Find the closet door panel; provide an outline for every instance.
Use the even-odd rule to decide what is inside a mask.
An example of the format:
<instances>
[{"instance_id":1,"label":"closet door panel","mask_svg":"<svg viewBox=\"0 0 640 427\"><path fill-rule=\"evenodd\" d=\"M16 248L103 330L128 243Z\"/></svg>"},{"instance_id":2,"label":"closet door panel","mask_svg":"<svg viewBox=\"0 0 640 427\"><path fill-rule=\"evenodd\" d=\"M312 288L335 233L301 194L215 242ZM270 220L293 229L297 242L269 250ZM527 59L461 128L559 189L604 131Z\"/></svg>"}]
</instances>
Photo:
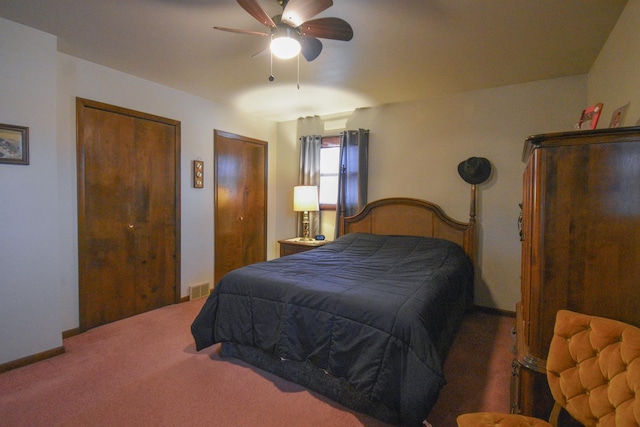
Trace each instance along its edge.
<instances>
[{"instance_id":1,"label":"closet door panel","mask_svg":"<svg viewBox=\"0 0 640 427\"><path fill-rule=\"evenodd\" d=\"M216 130L214 144L214 203L215 253L214 264L216 284L228 271L266 259L266 188L267 142L257 140Z\"/></svg>"},{"instance_id":2,"label":"closet door panel","mask_svg":"<svg viewBox=\"0 0 640 427\"><path fill-rule=\"evenodd\" d=\"M218 137L216 141L216 151L215 168L216 178L215 217L214 221L215 233L215 281L217 282L228 272L244 265L244 232L243 227L250 221L245 221L245 213L244 206L247 195L245 189L247 181L244 176L244 146L236 141Z\"/></svg>"},{"instance_id":3,"label":"closet door panel","mask_svg":"<svg viewBox=\"0 0 640 427\"><path fill-rule=\"evenodd\" d=\"M135 206L136 217L133 223L135 228L135 251L137 311L142 312L158 308L175 299L176 257L176 199L175 176L176 155L172 141L174 134L173 126L154 121L138 120L136 124Z\"/></svg>"},{"instance_id":4,"label":"closet door panel","mask_svg":"<svg viewBox=\"0 0 640 427\"><path fill-rule=\"evenodd\" d=\"M256 185L252 183L264 182L265 172L265 148L262 144L244 143L243 158L245 182L243 193L243 208L244 216L252 219L249 221L244 221L244 226L242 227L244 252L242 261L244 265L264 259L266 250L265 245L266 215L266 197L264 185Z\"/></svg>"},{"instance_id":5,"label":"closet door panel","mask_svg":"<svg viewBox=\"0 0 640 427\"><path fill-rule=\"evenodd\" d=\"M180 123L176 121L78 98L77 103L78 139L78 226L79 252L79 297L80 331L180 301L179 269L179 184Z\"/></svg>"},{"instance_id":6,"label":"closet door panel","mask_svg":"<svg viewBox=\"0 0 640 427\"><path fill-rule=\"evenodd\" d=\"M83 175L84 188L83 201L79 206L84 220L79 222L80 276L81 285L79 294L81 315L86 328L98 325L135 314L135 269L132 263L135 252L135 236L129 226L135 207L132 203L135 179L129 172L135 168L135 158L130 150L122 150L123 145L132 146L135 132L133 119L96 109L87 109L84 114Z\"/></svg>"}]
</instances>

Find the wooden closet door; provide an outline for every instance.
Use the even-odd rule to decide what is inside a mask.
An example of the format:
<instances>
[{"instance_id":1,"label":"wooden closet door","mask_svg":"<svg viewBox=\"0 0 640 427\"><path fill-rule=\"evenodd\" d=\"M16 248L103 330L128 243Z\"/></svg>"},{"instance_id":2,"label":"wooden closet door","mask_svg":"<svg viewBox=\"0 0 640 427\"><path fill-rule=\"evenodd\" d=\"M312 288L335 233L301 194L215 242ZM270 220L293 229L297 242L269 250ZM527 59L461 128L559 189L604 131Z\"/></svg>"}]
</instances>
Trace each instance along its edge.
<instances>
[{"instance_id":1,"label":"wooden closet door","mask_svg":"<svg viewBox=\"0 0 640 427\"><path fill-rule=\"evenodd\" d=\"M134 191L135 211L134 228L135 242L134 253L136 257L134 262L136 275L136 313L141 313L179 301L180 293L177 258L178 236L176 206L177 202L176 179L176 169L177 161L174 141L175 129L173 125L147 120L136 120L135 139L135 182Z\"/></svg>"},{"instance_id":2,"label":"wooden closet door","mask_svg":"<svg viewBox=\"0 0 640 427\"><path fill-rule=\"evenodd\" d=\"M177 302L180 294L179 276L179 122L90 101L77 99L78 128L78 210L80 331Z\"/></svg>"},{"instance_id":3,"label":"wooden closet door","mask_svg":"<svg viewBox=\"0 0 640 427\"><path fill-rule=\"evenodd\" d=\"M216 284L228 271L266 259L266 246L267 142L257 140L215 130L214 149L214 191L215 207L214 212L215 244L214 267Z\"/></svg>"}]
</instances>

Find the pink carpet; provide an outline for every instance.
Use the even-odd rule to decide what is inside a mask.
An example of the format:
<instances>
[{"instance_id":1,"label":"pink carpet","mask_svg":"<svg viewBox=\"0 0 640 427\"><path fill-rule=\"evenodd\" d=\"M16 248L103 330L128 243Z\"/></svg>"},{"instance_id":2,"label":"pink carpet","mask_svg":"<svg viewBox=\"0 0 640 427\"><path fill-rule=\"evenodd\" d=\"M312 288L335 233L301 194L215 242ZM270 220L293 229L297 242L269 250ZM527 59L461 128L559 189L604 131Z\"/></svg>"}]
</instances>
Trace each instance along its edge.
<instances>
[{"instance_id":1,"label":"pink carpet","mask_svg":"<svg viewBox=\"0 0 640 427\"><path fill-rule=\"evenodd\" d=\"M441 391L438 401L431 412L428 421L435 427L456 427L455 419L459 414L471 412L492 411L508 413L510 408L510 398L511 364L514 357L512 352L514 344L510 333L515 324L515 318L476 312L467 315L458 333L445 363L445 377L448 383Z\"/></svg>"},{"instance_id":2,"label":"pink carpet","mask_svg":"<svg viewBox=\"0 0 640 427\"><path fill-rule=\"evenodd\" d=\"M63 341L67 353L48 360L0 374L0 425L5 426L234 426L386 426L382 422L346 409L317 394L236 360L218 358L218 345L196 353L188 327L203 303L202 299L160 309L94 329ZM445 366L448 382L428 420L436 427L455 426L456 414L473 410L508 410L509 377L511 360L509 331L513 325L513 318L474 313L465 322Z\"/></svg>"}]
</instances>

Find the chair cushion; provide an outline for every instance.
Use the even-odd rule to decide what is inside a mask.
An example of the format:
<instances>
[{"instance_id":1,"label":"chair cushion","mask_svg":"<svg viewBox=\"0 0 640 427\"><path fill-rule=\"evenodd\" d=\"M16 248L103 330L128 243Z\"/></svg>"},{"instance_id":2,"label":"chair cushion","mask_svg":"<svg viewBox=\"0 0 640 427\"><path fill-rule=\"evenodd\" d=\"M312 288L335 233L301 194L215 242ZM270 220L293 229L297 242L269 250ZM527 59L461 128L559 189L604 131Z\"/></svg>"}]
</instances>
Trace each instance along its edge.
<instances>
[{"instance_id":1,"label":"chair cushion","mask_svg":"<svg viewBox=\"0 0 640 427\"><path fill-rule=\"evenodd\" d=\"M553 427L547 422L536 418L513 414L508 414L489 412L480 412L478 413L471 413L458 416L457 421L458 427L492 427L496 426L503 427L529 427L533 426L538 427Z\"/></svg>"},{"instance_id":2,"label":"chair cushion","mask_svg":"<svg viewBox=\"0 0 640 427\"><path fill-rule=\"evenodd\" d=\"M547 377L553 397L561 405L577 420L586 426L622 426L640 424L640 343L640 329L619 321L577 313L561 309L557 314L553 337L547 361Z\"/></svg>"}]
</instances>

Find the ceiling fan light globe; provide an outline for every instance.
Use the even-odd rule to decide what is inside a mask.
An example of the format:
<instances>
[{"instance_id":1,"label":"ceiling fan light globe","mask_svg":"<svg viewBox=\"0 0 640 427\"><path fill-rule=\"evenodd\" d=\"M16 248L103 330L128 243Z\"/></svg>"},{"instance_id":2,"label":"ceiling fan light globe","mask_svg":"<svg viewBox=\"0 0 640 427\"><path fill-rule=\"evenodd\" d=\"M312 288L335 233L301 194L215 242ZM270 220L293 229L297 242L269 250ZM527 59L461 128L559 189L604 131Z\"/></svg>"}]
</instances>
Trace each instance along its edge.
<instances>
[{"instance_id":1,"label":"ceiling fan light globe","mask_svg":"<svg viewBox=\"0 0 640 427\"><path fill-rule=\"evenodd\" d=\"M272 40L270 45L271 51L275 56L281 59L288 59L292 58L296 56L300 53L301 49L300 43L296 40L290 37L277 37Z\"/></svg>"}]
</instances>

